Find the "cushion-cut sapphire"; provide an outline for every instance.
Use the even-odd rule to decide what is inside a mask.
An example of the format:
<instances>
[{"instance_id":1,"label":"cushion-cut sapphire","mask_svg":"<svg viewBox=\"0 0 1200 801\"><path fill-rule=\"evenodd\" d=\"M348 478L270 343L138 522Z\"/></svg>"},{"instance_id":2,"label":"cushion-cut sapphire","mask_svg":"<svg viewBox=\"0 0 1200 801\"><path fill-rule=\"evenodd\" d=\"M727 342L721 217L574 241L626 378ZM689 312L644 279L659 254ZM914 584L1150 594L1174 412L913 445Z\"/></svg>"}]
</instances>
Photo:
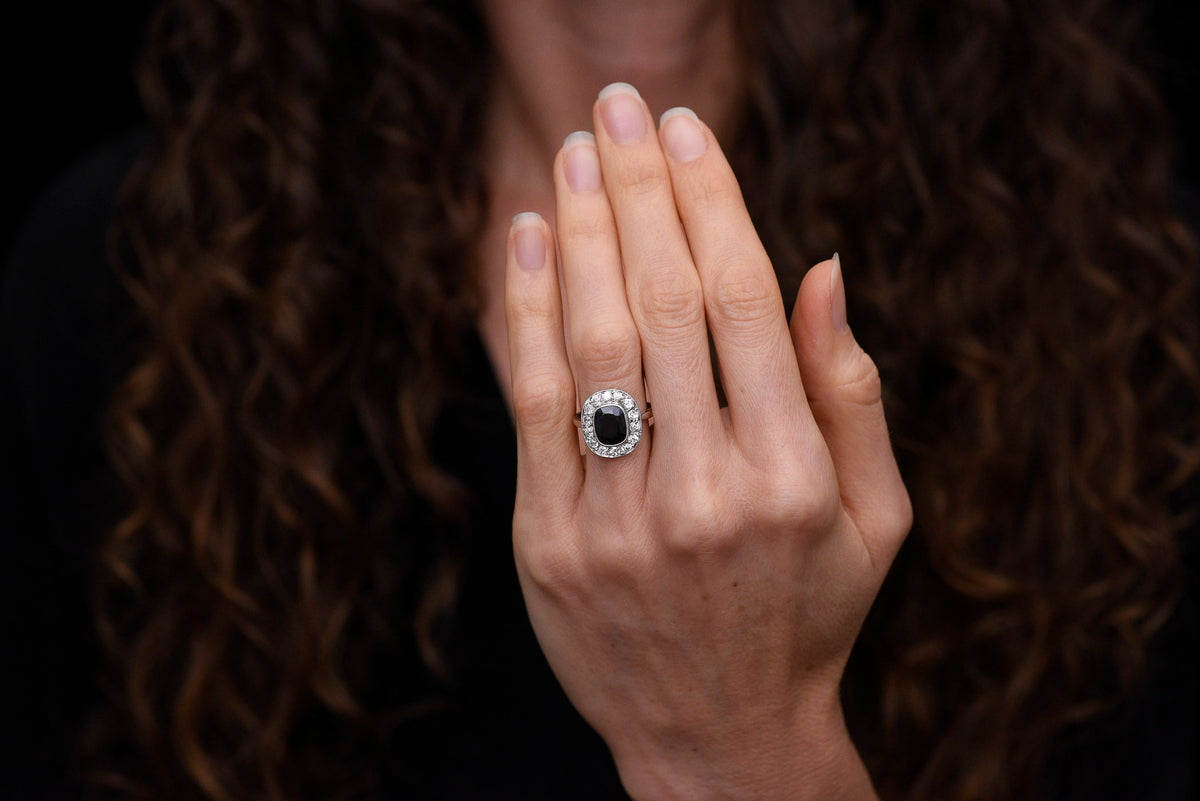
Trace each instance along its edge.
<instances>
[{"instance_id":1,"label":"cushion-cut sapphire","mask_svg":"<svg viewBox=\"0 0 1200 801\"><path fill-rule=\"evenodd\" d=\"M605 405L596 410L593 418L595 434L600 443L607 446L617 445L625 441L628 433L628 427L625 411L618 405Z\"/></svg>"}]
</instances>

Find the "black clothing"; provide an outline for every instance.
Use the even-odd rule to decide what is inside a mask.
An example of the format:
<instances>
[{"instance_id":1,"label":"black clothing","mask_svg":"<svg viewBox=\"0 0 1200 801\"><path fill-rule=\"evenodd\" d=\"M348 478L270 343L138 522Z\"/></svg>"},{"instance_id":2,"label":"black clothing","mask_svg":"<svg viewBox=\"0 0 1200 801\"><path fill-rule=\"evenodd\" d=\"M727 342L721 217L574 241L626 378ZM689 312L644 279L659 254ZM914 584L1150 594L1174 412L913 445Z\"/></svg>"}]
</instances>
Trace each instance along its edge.
<instances>
[{"instance_id":1,"label":"black clothing","mask_svg":"<svg viewBox=\"0 0 1200 801\"><path fill-rule=\"evenodd\" d=\"M143 143L136 135L104 148L51 188L37 204L9 261L0 311L0 508L5 512L0 524L6 555L0 576L5 614L4 675L20 678L0 683L7 733L20 739L0 753L0 799L72 798L70 744L97 693L93 677L97 660L86 591L89 549L106 525L118 519L121 488L104 454L99 415L111 392L131 364L130 301L107 262L106 239L118 186ZM523 607L511 547L511 523L516 477L516 437L481 341L472 342L462 394L452 399L435 440L435 458L475 491L480 520L464 570L454 636L461 689L440 712L401 724L395 734L381 796L385 799L572 799L604 801L626 798L606 746L569 703L540 652ZM487 456L481 460L477 443L486 442Z\"/></svg>"},{"instance_id":2,"label":"black clothing","mask_svg":"<svg viewBox=\"0 0 1200 801\"><path fill-rule=\"evenodd\" d=\"M103 526L115 519L119 488L102 452L99 413L131 357L125 325L129 302L105 260L105 237L117 186L141 144L136 137L109 146L51 189L38 204L10 260L0 315L0 470L0 507L3 511L3 608L13 618L3 645L6 674L4 721L12 744L0 750L13 764L0 772L0 795L33 799L75 797L68 775L69 745L94 694L95 647L84 589L89 548ZM515 478L515 443L511 424L481 343L473 343L467 390L450 412L458 435L439 445L466 485L478 489L492 527L479 533L466 568L459 617L465 651L461 694L445 711L400 727L380 792L384 799L619 799L625 797L604 744L571 707L540 653L523 609L511 553L510 527ZM1055 761L1051 783L1056 799L1186 801L1196 794L1195 744L1197 668L1190 600L1160 641L1151 693L1142 703L1071 738ZM479 441L486 442L487 458L479 458Z\"/></svg>"}]
</instances>

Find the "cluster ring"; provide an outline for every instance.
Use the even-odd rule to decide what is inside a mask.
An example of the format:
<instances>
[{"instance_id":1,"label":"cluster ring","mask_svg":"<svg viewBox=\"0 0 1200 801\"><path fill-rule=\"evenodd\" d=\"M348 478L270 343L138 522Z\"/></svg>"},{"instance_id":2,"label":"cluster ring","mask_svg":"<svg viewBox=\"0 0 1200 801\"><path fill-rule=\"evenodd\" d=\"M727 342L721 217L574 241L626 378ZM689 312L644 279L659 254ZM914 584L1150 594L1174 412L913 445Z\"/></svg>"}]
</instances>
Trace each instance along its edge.
<instances>
[{"instance_id":1,"label":"cluster ring","mask_svg":"<svg viewBox=\"0 0 1200 801\"><path fill-rule=\"evenodd\" d=\"M581 411L576 415L575 424L581 429L585 443L592 452L604 458L616 458L627 455L635 449L644 432L653 422L652 407L648 404L643 412L632 395L620 389L610 388L596 391L584 401Z\"/></svg>"}]
</instances>

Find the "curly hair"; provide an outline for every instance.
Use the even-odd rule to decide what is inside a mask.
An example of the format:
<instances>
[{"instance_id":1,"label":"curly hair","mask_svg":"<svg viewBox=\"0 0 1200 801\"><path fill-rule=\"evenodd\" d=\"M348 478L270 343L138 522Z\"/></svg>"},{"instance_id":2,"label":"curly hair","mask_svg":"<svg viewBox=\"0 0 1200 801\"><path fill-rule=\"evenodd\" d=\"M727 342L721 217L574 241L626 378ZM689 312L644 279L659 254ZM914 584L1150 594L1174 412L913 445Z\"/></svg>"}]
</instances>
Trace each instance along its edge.
<instances>
[{"instance_id":1,"label":"curly hair","mask_svg":"<svg viewBox=\"0 0 1200 801\"><path fill-rule=\"evenodd\" d=\"M360 791L390 720L422 700L445 674L437 632L453 609L466 489L433 462L431 435L481 303L471 254L487 215L487 187L477 155L491 49L473 3L285 0L173 0L158 13L138 76L156 141L125 184L115 241L145 334L143 351L113 398L107 419L111 457L130 493L129 512L101 543L95 585L98 624L109 658L108 695L88 736L96 786L135 798L342 798ZM1031 799L1055 737L1128 697L1143 674L1147 643L1171 609L1179 584L1180 493L1200 471L1194 244L1169 202L1171 144L1157 91L1133 63L1135 19L1102 0L900 0L887 3L831 1L749 4L741 16L748 60L746 113L730 151L785 293L794 293L806 264L842 252L856 336L880 366L897 456L914 502L917 522L865 626L843 688L851 727L884 799ZM429 685L392 688L379 666L410 659Z\"/></svg>"}]
</instances>

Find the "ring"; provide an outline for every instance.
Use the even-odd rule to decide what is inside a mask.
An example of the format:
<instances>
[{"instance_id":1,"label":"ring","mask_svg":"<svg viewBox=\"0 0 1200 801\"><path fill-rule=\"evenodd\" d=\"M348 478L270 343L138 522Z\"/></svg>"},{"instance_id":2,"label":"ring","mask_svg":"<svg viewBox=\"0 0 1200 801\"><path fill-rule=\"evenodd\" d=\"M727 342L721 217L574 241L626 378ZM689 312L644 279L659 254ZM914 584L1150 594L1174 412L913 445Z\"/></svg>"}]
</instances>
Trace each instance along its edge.
<instances>
[{"instance_id":1,"label":"ring","mask_svg":"<svg viewBox=\"0 0 1200 801\"><path fill-rule=\"evenodd\" d=\"M648 427L654 422L650 404L642 411L632 396L622 390L609 388L595 392L584 403L582 409L576 416L575 423L581 430L587 446L593 453L606 458L617 458L631 453L642 437L643 426Z\"/></svg>"}]
</instances>

